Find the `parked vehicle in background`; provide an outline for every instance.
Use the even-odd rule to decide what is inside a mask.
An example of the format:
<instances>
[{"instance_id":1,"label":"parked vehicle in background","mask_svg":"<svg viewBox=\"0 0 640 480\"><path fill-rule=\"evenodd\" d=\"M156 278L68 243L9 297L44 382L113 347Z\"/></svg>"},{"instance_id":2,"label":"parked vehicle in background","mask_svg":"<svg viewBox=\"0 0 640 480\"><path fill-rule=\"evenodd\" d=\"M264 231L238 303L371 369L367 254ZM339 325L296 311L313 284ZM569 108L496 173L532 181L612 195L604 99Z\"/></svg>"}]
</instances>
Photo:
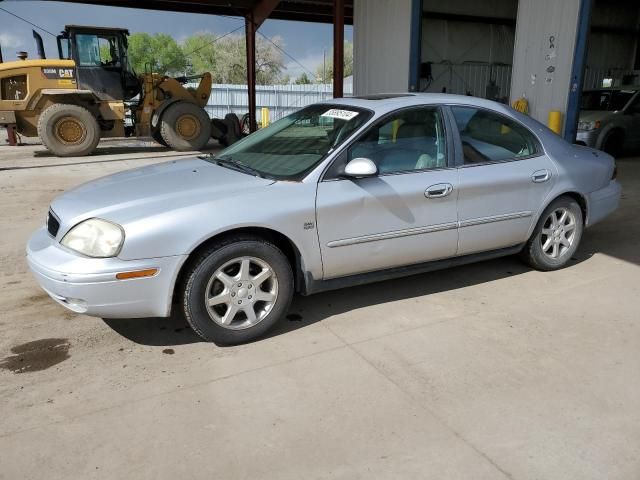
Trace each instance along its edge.
<instances>
[{"instance_id":1,"label":"parked vehicle in background","mask_svg":"<svg viewBox=\"0 0 640 480\"><path fill-rule=\"evenodd\" d=\"M105 317L167 317L175 307L182 310L193 329L204 339L231 344L252 340L266 333L286 314L294 292L308 294L517 253L536 270L553 270L565 267L578 247L584 229L616 210L621 193L612 157L594 149L569 144L536 121L504 105L472 97L437 94L399 94L335 100L305 108L239 141L216 156L201 157L135 169L90 182L64 194L52 202L47 224L33 234L27 247L27 260L38 282L57 302L76 312Z\"/></svg>"},{"instance_id":2,"label":"parked vehicle in background","mask_svg":"<svg viewBox=\"0 0 640 480\"><path fill-rule=\"evenodd\" d=\"M604 151L614 156L620 155L624 149L640 148L640 94L638 88L603 88L602 89L583 91L578 128L577 143Z\"/></svg>"}]
</instances>

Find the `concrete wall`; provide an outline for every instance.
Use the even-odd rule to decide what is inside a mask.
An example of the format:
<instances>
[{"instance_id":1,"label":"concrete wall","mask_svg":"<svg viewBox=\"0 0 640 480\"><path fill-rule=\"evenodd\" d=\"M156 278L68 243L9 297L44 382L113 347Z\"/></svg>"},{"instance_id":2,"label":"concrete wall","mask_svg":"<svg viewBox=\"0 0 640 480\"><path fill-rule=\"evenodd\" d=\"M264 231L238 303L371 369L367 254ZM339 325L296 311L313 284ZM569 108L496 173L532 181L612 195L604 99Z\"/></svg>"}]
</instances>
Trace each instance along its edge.
<instances>
[{"instance_id":1,"label":"concrete wall","mask_svg":"<svg viewBox=\"0 0 640 480\"><path fill-rule=\"evenodd\" d=\"M361 95L385 92L404 92L408 90L409 76L410 31L411 19L411 0L355 0L354 5L354 95Z\"/></svg>"},{"instance_id":2,"label":"concrete wall","mask_svg":"<svg viewBox=\"0 0 640 480\"><path fill-rule=\"evenodd\" d=\"M511 101L524 95L529 100L531 116L546 124L549 110L559 110L565 114L569 92L577 26L580 0L520 0L518 8L515 47L514 51L511 92Z\"/></svg>"}]
</instances>

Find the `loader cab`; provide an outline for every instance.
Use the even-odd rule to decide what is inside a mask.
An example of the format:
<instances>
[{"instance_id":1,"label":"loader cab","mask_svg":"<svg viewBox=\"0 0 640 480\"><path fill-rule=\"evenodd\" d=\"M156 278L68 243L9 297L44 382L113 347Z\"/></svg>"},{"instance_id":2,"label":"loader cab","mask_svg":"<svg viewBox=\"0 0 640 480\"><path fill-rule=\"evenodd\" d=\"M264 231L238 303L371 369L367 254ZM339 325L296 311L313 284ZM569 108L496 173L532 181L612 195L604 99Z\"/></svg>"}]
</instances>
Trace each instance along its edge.
<instances>
[{"instance_id":1,"label":"loader cab","mask_svg":"<svg viewBox=\"0 0 640 480\"><path fill-rule=\"evenodd\" d=\"M74 59L76 66L77 85L78 89L91 90L100 100L109 101L117 101L128 100L140 93L140 83L129 62L127 37L129 33L126 29L79 26L66 26L64 31L58 38L58 49L60 57Z\"/></svg>"}]
</instances>

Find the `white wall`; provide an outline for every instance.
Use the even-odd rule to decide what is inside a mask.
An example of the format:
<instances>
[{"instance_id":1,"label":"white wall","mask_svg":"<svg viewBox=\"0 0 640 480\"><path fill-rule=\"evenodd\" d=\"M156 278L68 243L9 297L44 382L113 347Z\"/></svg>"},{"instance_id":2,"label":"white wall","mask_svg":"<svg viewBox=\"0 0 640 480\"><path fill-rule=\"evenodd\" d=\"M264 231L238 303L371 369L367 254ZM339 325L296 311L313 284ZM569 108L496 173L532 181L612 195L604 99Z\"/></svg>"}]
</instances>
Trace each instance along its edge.
<instances>
[{"instance_id":1,"label":"white wall","mask_svg":"<svg viewBox=\"0 0 640 480\"><path fill-rule=\"evenodd\" d=\"M569 93L580 0L519 0L511 91L511 101L524 95L529 100L531 116L546 124L549 110L559 110L565 114ZM551 48L550 36L555 37ZM550 67L554 68L553 72L546 71Z\"/></svg>"},{"instance_id":2,"label":"white wall","mask_svg":"<svg viewBox=\"0 0 640 480\"><path fill-rule=\"evenodd\" d=\"M386 92L404 92L408 90L409 74L411 7L411 0L354 0L354 95L361 95Z\"/></svg>"}]
</instances>

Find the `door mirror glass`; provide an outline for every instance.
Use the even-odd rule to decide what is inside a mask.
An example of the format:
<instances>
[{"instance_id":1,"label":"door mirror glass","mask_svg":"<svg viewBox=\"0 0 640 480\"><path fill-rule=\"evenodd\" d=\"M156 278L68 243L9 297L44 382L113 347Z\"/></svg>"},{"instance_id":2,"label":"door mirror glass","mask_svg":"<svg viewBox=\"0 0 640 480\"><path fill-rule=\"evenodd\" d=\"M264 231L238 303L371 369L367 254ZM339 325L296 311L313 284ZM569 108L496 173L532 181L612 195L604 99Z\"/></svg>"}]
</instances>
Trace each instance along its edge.
<instances>
[{"instance_id":1,"label":"door mirror glass","mask_svg":"<svg viewBox=\"0 0 640 480\"><path fill-rule=\"evenodd\" d=\"M360 178L369 177L377 175L378 170L374 162L368 158L364 158L360 157L349 161L345 167L344 174L345 176L353 178Z\"/></svg>"}]
</instances>

